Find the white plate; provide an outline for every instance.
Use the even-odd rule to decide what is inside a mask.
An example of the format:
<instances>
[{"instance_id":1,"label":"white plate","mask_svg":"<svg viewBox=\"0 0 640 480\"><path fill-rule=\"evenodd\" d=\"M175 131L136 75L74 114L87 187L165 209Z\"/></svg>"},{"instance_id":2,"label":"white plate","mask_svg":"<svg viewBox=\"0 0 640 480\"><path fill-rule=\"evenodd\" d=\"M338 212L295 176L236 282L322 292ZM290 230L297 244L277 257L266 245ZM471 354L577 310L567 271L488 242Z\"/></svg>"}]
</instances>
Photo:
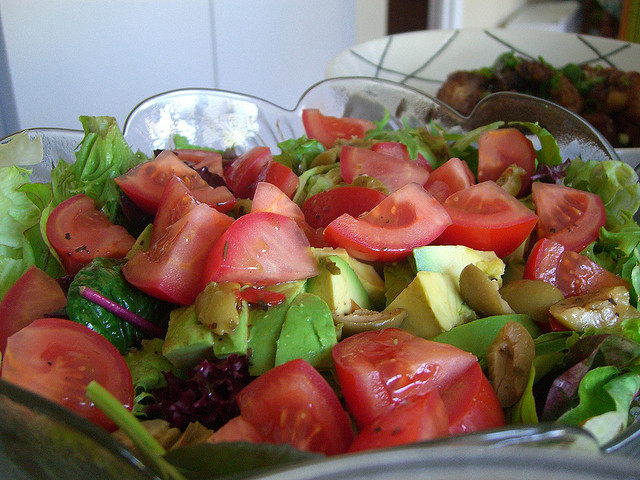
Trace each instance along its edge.
<instances>
[{"instance_id":1,"label":"white plate","mask_svg":"<svg viewBox=\"0 0 640 480\"><path fill-rule=\"evenodd\" d=\"M627 71L640 71L640 45L606 38L549 31L502 29L461 29L457 30L427 30L388 36L357 45L340 53L331 60L326 69L326 77L361 76L381 78L409 85L435 97L439 88L451 72L458 70L468 70L491 66L500 54L512 51L525 58L534 59L542 58L558 68L569 63L603 65ZM640 148L616 149L621 159L635 166L640 162Z\"/></svg>"}]
</instances>

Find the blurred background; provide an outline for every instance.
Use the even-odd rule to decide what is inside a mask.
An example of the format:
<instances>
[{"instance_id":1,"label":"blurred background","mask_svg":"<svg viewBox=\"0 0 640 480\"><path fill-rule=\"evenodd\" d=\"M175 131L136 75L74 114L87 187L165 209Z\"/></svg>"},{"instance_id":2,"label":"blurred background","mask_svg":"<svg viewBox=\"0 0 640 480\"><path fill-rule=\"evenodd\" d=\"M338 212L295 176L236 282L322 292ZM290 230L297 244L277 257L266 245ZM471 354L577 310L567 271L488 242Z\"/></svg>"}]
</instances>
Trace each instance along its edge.
<instances>
[{"instance_id":1,"label":"blurred background","mask_svg":"<svg viewBox=\"0 0 640 480\"><path fill-rule=\"evenodd\" d=\"M23 128L48 126L79 128L78 115L113 115L123 127L128 111L146 97L172 89L191 87L222 88L261 97L291 109L307 87L323 79L326 65L333 56L353 45L390 34L416 30L473 27L536 28L585 33L611 37L630 35L622 4L638 0L574 1L491 0L490 4L480 0L111 0L67 0L61 3L42 0L0 0L0 137Z\"/></svg>"}]
</instances>

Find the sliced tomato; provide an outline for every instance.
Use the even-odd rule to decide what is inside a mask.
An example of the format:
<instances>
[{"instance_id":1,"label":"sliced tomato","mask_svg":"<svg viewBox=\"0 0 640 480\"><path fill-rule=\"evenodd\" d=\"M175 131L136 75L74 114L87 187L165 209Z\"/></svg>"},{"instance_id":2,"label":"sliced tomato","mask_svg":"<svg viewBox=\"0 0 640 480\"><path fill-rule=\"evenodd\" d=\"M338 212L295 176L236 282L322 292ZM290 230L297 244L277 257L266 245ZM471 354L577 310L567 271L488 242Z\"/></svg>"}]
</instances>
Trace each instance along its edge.
<instances>
[{"instance_id":1,"label":"sliced tomato","mask_svg":"<svg viewBox=\"0 0 640 480\"><path fill-rule=\"evenodd\" d=\"M472 186L458 192L447 198L443 205L453 221L436 241L440 244L463 245L479 250L494 251L500 257L504 257L517 249L527 238L534 228L538 218L534 213L492 181L487 181Z\"/></svg>"},{"instance_id":2,"label":"sliced tomato","mask_svg":"<svg viewBox=\"0 0 640 480\"><path fill-rule=\"evenodd\" d=\"M109 418L91 402L86 397L86 387L93 379L106 389L126 407L131 408L133 401L133 388L131 376L126 363L116 348L104 337L85 326L70 320L55 318L47 318L35 320L9 338L2 361L1 378L63 405L80 415L109 430L114 430L115 426Z\"/></svg>"},{"instance_id":3,"label":"sliced tomato","mask_svg":"<svg viewBox=\"0 0 640 480\"><path fill-rule=\"evenodd\" d=\"M404 330L393 328L379 331L370 331L347 337L334 346L332 353L339 382L348 409L360 429L365 428L396 405L409 402L434 390L443 391L476 362L475 356L450 345L431 341L418 337Z\"/></svg>"},{"instance_id":4,"label":"sliced tomato","mask_svg":"<svg viewBox=\"0 0 640 480\"><path fill-rule=\"evenodd\" d=\"M236 197L243 198L251 198L261 172L267 166L273 161L273 156L269 147L263 146L258 146L251 149L238 157L231 163L224 168L224 178L226 183Z\"/></svg>"},{"instance_id":5,"label":"sliced tomato","mask_svg":"<svg viewBox=\"0 0 640 480\"><path fill-rule=\"evenodd\" d=\"M308 239L292 218L269 212L252 212L237 219L216 242L206 262L203 280L205 285L212 281L220 282L229 281L247 285L260 286L295 280L310 278L318 273L318 265L312 254Z\"/></svg>"},{"instance_id":6,"label":"sliced tomato","mask_svg":"<svg viewBox=\"0 0 640 480\"><path fill-rule=\"evenodd\" d=\"M353 217L358 217L372 209L388 196L377 190L365 187L353 186L348 185L327 190L314 195L306 199L302 206L302 211L307 223L314 228L323 228L327 226L334 220L343 214L348 214Z\"/></svg>"},{"instance_id":7,"label":"sliced tomato","mask_svg":"<svg viewBox=\"0 0 640 480\"><path fill-rule=\"evenodd\" d=\"M341 139L364 138L367 131L377 127L373 122L367 120L349 117L340 117L326 116L317 109L303 109L302 114L302 119L307 137L318 140L325 148L329 148L333 146L337 139Z\"/></svg>"},{"instance_id":8,"label":"sliced tomato","mask_svg":"<svg viewBox=\"0 0 640 480\"><path fill-rule=\"evenodd\" d=\"M535 182L532 187L532 197L539 219L536 229L537 238L548 238L562 244L569 250L579 252L599 237L600 229L606 225L606 213L604 205L600 197L596 194L561 185Z\"/></svg>"},{"instance_id":9,"label":"sliced tomato","mask_svg":"<svg viewBox=\"0 0 640 480\"><path fill-rule=\"evenodd\" d=\"M203 288L202 276L206 259L215 242L232 223L232 218L204 204L199 204L194 207L167 228L164 234L145 251L137 252L121 269L127 281L141 290L156 298L178 304L188 305L194 302L197 295Z\"/></svg>"},{"instance_id":10,"label":"sliced tomato","mask_svg":"<svg viewBox=\"0 0 640 480\"><path fill-rule=\"evenodd\" d=\"M66 296L59 283L38 267L31 265L25 272L8 290L0 303L0 355L5 351L7 338L29 324L34 320L63 308L66 304Z\"/></svg>"},{"instance_id":11,"label":"sliced tomato","mask_svg":"<svg viewBox=\"0 0 640 480\"><path fill-rule=\"evenodd\" d=\"M447 212L438 201L417 184L408 184L382 200L379 204L366 214L357 218L345 213L333 221L325 228L324 235L325 241L331 246L344 248L355 258L365 260L389 262L405 258L414 248L429 244L441 234L451 221Z\"/></svg>"},{"instance_id":12,"label":"sliced tomato","mask_svg":"<svg viewBox=\"0 0 640 480\"><path fill-rule=\"evenodd\" d=\"M500 427L505 425L505 418L503 410L495 392L478 363L474 363L470 368L459 377L455 383L442 392L442 399L448 415L448 430L451 435L481 431Z\"/></svg>"},{"instance_id":13,"label":"sliced tomato","mask_svg":"<svg viewBox=\"0 0 640 480\"><path fill-rule=\"evenodd\" d=\"M223 175L223 159L221 154L217 151L200 149L173 149L172 152L176 154L182 161L186 162L196 171L206 167L211 174Z\"/></svg>"},{"instance_id":14,"label":"sliced tomato","mask_svg":"<svg viewBox=\"0 0 640 480\"><path fill-rule=\"evenodd\" d=\"M269 212L276 213L290 217L299 225L305 224L305 217L301 208L286 195L280 188L273 184L265 182L259 182L256 188L254 197L251 206L251 212Z\"/></svg>"},{"instance_id":15,"label":"sliced tomato","mask_svg":"<svg viewBox=\"0 0 640 480\"><path fill-rule=\"evenodd\" d=\"M197 200L207 204L216 209L223 212L231 210L235 203L235 199L227 187L223 186L213 188L192 168L187 165L175 154L171 151L163 151L155 158L135 167L123 175L116 177L115 181L127 196L140 208L150 214L155 214L165 187L173 175L182 179Z\"/></svg>"},{"instance_id":16,"label":"sliced tomato","mask_svg":"<svg viewBox=\"0 0 640 480\"><path fill-rule=\"evenodd\" d=\"M283 303L286 299L285 293L264 289L265 288L247 287L239 290L238 297L249 304L264 308L272 307Z\"/></svg>"},{"instance_id":17,"label":"sliced tomato","mask_svg":"<svg viewBox=\"0 0 640 480\"><path fill-rule=\"evenodd\" d=\"M324 453L330 455L345 453L355 437L349 419L334 391L324 378L306 361L299 359L287 362L270 370L254 380L237 394L236 398L243 418L253 425L267 442L289 444L301 450Z\"/></svg>"},{"instance_id":18,"label":"sliced tomato","mask_svg":"<svg viewBox=\"0 0 640 480\"><path fill-rule=\"evenodd\" d=\"M471 186L476 183L475 178L473 174L465 161L460 160L459 158L453 157L437 168L432 171L424 185L424 188L442 203L452 194Z\"/></svg>"},{"instance_id":19,"label":"sliced tomato","mask_svg":"<svg viewBox=\"0 0 640 480\"><path fill-rule=\"evenodd\" d=\"M536 242L527 260L523 274L524 278L540 280L550 283L560 289L565 297L588 294L607 287L620 286L630 287L627 281L602 267L584 255L566 249L560 244L549 239L545 238Z\"/></svg>"},{"instance_id":20,"label":"sliced tomato","mask_svg":"<svg viewBox=\"0 0 640 480\"><path fill-rule=\"evenodd\" d=\"M95 208L94 200L83 194L78 194L64 201L54 208L47 221L46 228L46 234L51 244L59 256L67 274L74 274L96 257L123 258L135 243L135 238L128 233L124 227L115 225L101 212Z\"/></svg>"},{"instance_id":21,"label":"sliced tomato","mask_svg":"<svg viewBox=\"0 0 640 480\"><path fill-rule=\"evenodd\" d=\"M154 219L151 240L152 243L158 240L165 232L167 228L199 203L195 199L182 179L174 175L167 184L164 190Z\"/></svg>"},{"instance_id":22,"label":"sliced tomato","mask_svg":"<svg viewBox=\"0 0 640 480\"><path fill-rule=\"evenodd\" d=\"M230 420L212 434L207 440L208 443L233 442L238 442L261 443L265 442L260 432L241 415L240 415Z\"/></svg>"},{"instance_id":23,"label":"sliced tomato","mask_svg":"<svg viewBox=\"0 0 640 480\"><path fill-rule=\"evenodd\" d=\"M412 161L429 171L433 170L431 165L422 154L418 153L416 160L412 159L405 144L398 142L377 142L371 146L371 150L380 153L382 153L396 157L401 158L406 161Z\"/></svg>"},{"instance_id":24,"label":"sliced tomato","mask_svg":"<svg viewBox=\"0 0 640 480\"><path fill-rule=\"evenodd\" d=\"M349 450L351 452L384 448L435 439L449 434L449 425L447 413L442 398L436 389L428 393L411 400L406 403L397 405L388 412L377 418L357 435Z\"/></svg>"},{"instance_id":25,"label":"sliced tomato","mask_svg":"<svg viewBox=\"0 0 640 480\"><path fill-rule=\"evenodd\" d=\"M262 182L270 183L278 187L287 197L292 198L298 188L299 182L299 177L294 173L292 169L274 160L265 165L256 180L256 184Z\"/></svg>"},{"instance_id":26,"label":"sliced tomato","mask_svg":"<svg viewBox=\"0 0 640 480\"><path fill-rule=\"evenodd\" d=\"M519 196L528 193L532 183L531 179L536 170L536 153L532 143L525 135L515 128L504 128L485 132L478 138L478 183L490 180L496 181L508 167L515 164L520 167L526 172L522 179L522 184Z\"/></svg>"},{"instance_id":27,"label":"sliced tomato","mask_svg":"<svg viewBox=\"0 0 640 480\"><path fill-rule=\"evenodd\" d=\"M352 183L356 177L364 175L378 179L391 193L410 183L425 184L430 172L425 168L410 160L379 153L367 148L346 145L341 148L340 155L340 167L342 177L346 183Z\"/></svg>"}]
</instances>

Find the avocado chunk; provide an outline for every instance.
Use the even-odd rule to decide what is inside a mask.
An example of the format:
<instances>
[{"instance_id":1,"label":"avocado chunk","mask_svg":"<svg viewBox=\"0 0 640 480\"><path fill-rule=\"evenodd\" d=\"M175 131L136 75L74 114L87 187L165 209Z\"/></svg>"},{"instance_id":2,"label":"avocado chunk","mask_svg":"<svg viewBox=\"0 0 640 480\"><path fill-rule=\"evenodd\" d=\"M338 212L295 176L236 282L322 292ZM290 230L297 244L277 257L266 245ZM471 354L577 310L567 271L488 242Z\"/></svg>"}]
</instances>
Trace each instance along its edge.
<instances>
[{"instance_id":1,"label":"avocado chunk","mask_svg":"<svg viewBox=\"0 0 640 480\"><path fill-rule=\"evenodd\" d=\"M248 314L249 331L248 335L249 373L253 376L261 375L275 366L277 341L280 336L287 312L292 300L305 291L306 287L306 280L292 281L268 287L268 289L284 293L286 297L285 302L265 309L255 308L250 308Z\"/></svg>"},{"instance_id":2,"label":"avocado chunk","mask_svg":"<svg viewBox=\"0 0 640 480\"><path fill-rule=\"evenodd\" d=\"M448 275L444 273L425 271L419 271L414 279L388 306L384 311L401 308L407 311L407 317L400 327L411 332L418 336L429 339L460 324L464 323L475 318L476 314L463 301L453 279Z\"/></svg>"},{"instance_id":3,"label":"avocado chunk","mask_svg":"<svg viewBox=\"0 0 640 480\"><path fill-rule=\"evenodd\" d=\"M459 278L462 271L468 264L473 264L488 275L492 279L498 281L498 286L502 285L501 279L505 269L505 263L494 252L477 250L461 245L430 245L413 249L413 256L418 271L426 271L437 272L449 275L455 283L456 288L459 289Z\"/></svg>"},{"instance_id":4,"label":"avocado chunk","mask_svg":"<svg viewBox=\"0 0 640 480\"><path fill-rule=\"evenodd\" d=\"M356 274L366 292L369 296L373 309L380 309L384 307L385 303L385 282L372 265L360 261L350 256L344 248L321 247L323 248L312 248L312 252L318 261L329 256L335 255L346 261Z\"/></svg>"},{"instance_id":5,"label":"avocado chunk","mask_svg":"<svg viewBox=\"0 0 640 480\"><path fill-rule=\"evenodd\" d=\"M329 368L332 364L331 350L337 342L336 331L330 309L324 301L319 297L310 293L302 293L293 300L287 311L280 335L277 341L275 364L277 366L292 360L301 358L317 368Z\"/></svg>"},{"instance_id":6,"label":"avocado chunk","mask_svg":"<svg viewBox=\"0 0 640 480\"><path fill-rule=\"evenodd\" d=\"M328 305L331 312L340 315L348 314L358 309L371 309L372 307L369 297L358 277L348 263L337 255L330 255L320 261L320 273L307 281L307 288L308 292L318 296Z\"/></svg>"},{"instance_id":7,"label":"avocado chunk","mask_svg":"<svg viewBox=\"0 0 640 480\"><path fill-rule=\"evenodd\" d=\"M214 359L213 347L216 342L216 337L212 330L198 321L195 305L177 308L171 312L166 336L162 349L162 355L170 361L176 368L191 368L203 359Z\"/></svg>"},{"instance_id":8,"label":"avocado chunk","mask_svg":"<svg viewBox=\"0 0 640 480\"><path fill-rule=\"evenodd\" d=\"M221 282L223 283L210 282L202 292L196 298L195 303L196 313L200 322L210 328L217 335L233 332L240 322L240 316L238 303L238 294L240 290L240 284L232 282Z\"/></svg>"}]
</instances>

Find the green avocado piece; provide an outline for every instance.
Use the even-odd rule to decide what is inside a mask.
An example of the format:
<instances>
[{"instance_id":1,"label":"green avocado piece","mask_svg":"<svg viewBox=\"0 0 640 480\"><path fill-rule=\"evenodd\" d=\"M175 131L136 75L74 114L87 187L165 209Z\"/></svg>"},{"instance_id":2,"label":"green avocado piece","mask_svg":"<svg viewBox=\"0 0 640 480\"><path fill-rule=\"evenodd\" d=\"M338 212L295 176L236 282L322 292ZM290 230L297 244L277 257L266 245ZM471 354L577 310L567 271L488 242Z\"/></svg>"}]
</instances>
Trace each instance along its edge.
<instances>
[{"instance_id":1,"label":"green avocado piece","mask_svg":"<svg viewBox=\"0 0 640 480\"><path fill-rule=\"evenodd\" d=\"M276 367L291 360L302 358L317 368L328 368L332 366L331 350L337 342L336 330L331 312L327 304L319 297L310 293L302 293L293 300L287 311L280 335L277 341L277 346L275 362Z\"/></svg>"},{"instance_id":2,"label":"green avocado piece","mask_svg":"<svg viewBox=\"0 0 640 480\"><path fill-rule=\"evenodd\" d=\"M166 336L162 349L162 353L176 368L191 368L203 359L213 360L213 347L216 342L216 336L210 328L199 322L194 304L189 306L177 308L171 312Z\"/></svg>"},{"instance_id":3,"label":"green avocado piece","mask_svg":"<svg viewBox=\"0 0 640 480\"><path fill-rule=\"evenodd\" d=\"M277 341L281 333L283 323L292 300L306 289L306 281L287 282L267 287L270 290L277 291L285 294L286 300L281 304L273 306L265 310L258 308L250 308L248 314L249 331L248 335L249 373L254 376L261 375L275 366L276 351Z\"/></svg>"},{"instance_id":4,"label":"green avocado piece","mask_svg":"<svg viewBox=\"0 0 640 480\"><path fill-rule=\"evenodd\" d=\"M320 261L320 273L316 276L309 279L307 283L308 292L316 295L326 302L331 312L340 315L351 313L358 309L372 309L372 305L368 295L358 277L348 263L337 255L330 255Z\"/></svg>"},{"instance_id":5,"label":"green avocado piece","mask_svg":"<svg viewBox=\"0 0 640 480\"><path fill-rule=\"evenodd\" d=\"M437 272L419 271L414 279L388 306L384 311L400 308L406 310L408 315L400 327L411 332L418 336L428 339L476 317L474 313L463 301L453 280L449 275Z\"/></svg>"},{"instance_id":6,"label":"green avocado piece","mask_svg":"<svg viewBox=\"0 0 640 480\"><path fill-rule=\"evenodd\" d=\"M505 263L494 252L476 250L466 246L458 245L430 245L419 247L413 250L413 256L418 271L429 271L443 273L449 275L454 281L457 288L459 289L459 278L462 271L468 264L473 264L488 275L492 279L496 279L501 287L501 279L505 269Z\"/></svg>"}]
</instances>

